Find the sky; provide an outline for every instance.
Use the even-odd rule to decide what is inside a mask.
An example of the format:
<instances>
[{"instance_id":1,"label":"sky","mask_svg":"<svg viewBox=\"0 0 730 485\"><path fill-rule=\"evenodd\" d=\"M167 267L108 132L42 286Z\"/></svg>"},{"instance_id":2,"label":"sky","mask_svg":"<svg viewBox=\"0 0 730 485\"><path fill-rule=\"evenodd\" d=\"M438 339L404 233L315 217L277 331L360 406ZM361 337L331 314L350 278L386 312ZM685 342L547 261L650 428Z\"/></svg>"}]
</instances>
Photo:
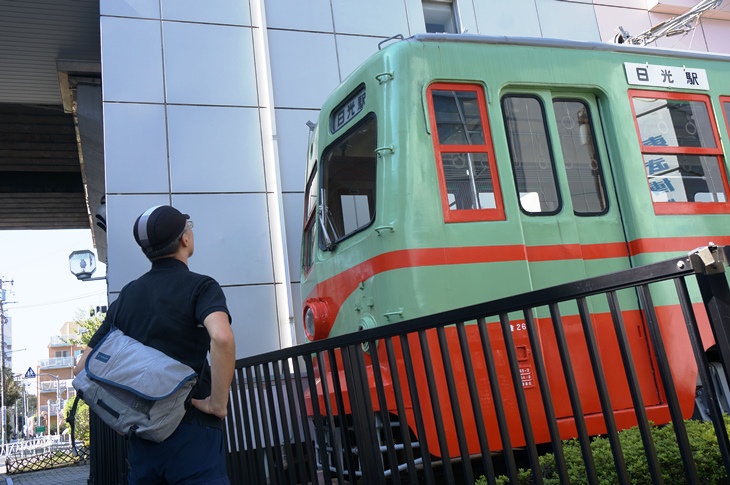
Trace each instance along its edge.
<instances>
[{"instance_id":1,"label":"sky","mask_svg":"<svg viewBox=\"0 0 730 485\"><path fill-rule=\"evenodd\" d=\"M65 322L73 320L80 309L87 315L90 308L107 304L106 282L102 280L81 282L70 272L68 258L71 252L77 250L92 250L95 254L90 229L80 230L50 230L16 231L0 230L0 276L7 294L4 308L6 315L12 319L12 367L15 374L25 373L30 366L35 370L39 360L48 358L48 346L51 337L60 334L60 329ZM105 264L97 262L97 267L93 277L106 275Z\"/></svg>"}]
</instances>

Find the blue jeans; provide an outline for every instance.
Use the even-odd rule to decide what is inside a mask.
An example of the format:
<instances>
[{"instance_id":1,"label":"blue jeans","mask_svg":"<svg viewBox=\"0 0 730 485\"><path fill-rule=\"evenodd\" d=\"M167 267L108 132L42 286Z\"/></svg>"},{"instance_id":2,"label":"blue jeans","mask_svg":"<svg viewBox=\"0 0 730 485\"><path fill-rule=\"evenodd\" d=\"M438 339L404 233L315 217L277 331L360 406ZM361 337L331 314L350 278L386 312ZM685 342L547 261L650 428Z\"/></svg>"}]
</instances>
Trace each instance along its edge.
<instances>
[{"instance_id":1,"label":"blue jeans","mask_svg":"<svg viewBox=\"0 0 730 485\"><path fill-rule=\"evenodd\" d=\"M201 425L196 422L188 423L183 422L169 438L162 443L158 443L133 437L129 441L129 460L130 468L128 478L128 485L230 485L226 468L223 429Z\"/></svg>"}]
</instances>

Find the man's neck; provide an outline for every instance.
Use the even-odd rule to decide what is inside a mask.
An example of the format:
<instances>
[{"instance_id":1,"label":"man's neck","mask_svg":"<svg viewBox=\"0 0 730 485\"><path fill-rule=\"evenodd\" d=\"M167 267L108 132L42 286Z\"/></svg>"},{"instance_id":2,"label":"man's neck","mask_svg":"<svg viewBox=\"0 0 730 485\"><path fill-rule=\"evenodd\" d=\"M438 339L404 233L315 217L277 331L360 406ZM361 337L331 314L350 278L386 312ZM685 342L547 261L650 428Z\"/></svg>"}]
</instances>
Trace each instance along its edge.
<instances>
[{"instance_id":1,"label":"man's neck","mask_svg":"<svg viewBox=\"0 0 730 485\"><path fill-rule=\"evenodd\" d=\"M158 258L151 262L159 261L175 259L183 263L187 266L188 264L188 256L181 251L179 251L176 253L171 255Z\"/></svg>"}]
</instances>

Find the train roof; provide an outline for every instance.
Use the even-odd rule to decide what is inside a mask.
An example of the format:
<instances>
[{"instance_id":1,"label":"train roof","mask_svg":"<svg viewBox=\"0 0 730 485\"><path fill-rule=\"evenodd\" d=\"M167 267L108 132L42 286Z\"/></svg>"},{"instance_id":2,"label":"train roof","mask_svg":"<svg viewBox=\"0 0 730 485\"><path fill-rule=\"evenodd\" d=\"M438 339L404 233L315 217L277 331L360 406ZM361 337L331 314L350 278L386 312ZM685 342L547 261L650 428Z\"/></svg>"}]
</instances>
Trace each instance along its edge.
<instances>
[{"instance_id":1,"label":"train roof","mask_svg":"<svg viewBox=\"0 0 730 485\"><path fill-rule=\"evenodd\" d=\"M555 48L595 51L601 51L685 58L730 62L730 55L724 54L670 49L603 42L592 42L561 39L480 35L476 34L444 34L417 34L411 37L403 39L402 36L396 36L380 43L382 44L389 40L398 38L405 42L421 42L425 43L436 42L473 43L495 45L512 45Z\"/></svg>"}]
</instances>

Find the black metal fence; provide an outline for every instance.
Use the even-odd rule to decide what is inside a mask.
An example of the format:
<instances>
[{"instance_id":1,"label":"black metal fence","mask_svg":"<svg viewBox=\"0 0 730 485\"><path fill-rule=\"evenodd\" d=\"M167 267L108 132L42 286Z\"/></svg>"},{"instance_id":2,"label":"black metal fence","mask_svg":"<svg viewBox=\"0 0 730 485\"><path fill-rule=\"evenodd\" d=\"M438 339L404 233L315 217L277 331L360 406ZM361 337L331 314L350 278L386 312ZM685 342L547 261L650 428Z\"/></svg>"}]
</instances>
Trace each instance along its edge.
<instances>
[{"instance_id":1,"label":"black metal fence","mask_svg":"<svg viewBox=\"0 0 730 485\"><path fill-rule=\"evenodd\" d=\"M730 445L722 416L721 401L711 379L728 375L730 355L730 292L724 270L730 247L708 247L684 257L430 316L239 360L226 421L229 475L233 484L344 483L474 483L482 474L490 485L502 474L512 483L519 483L518 468L530 469L533 483L544 483L538 455L549 450L554 455L553 470L562 483L569 483L568 467L562 444L564 438L578 438L587 483L600 483L590 437L601 434L608 439L617 483L631 483L618 431L637 424L648 466L647 482L664 483L649 420L674 431L687 483L701 483L683 420L694 412L696 378L704 385L698 405L714 425L722 464L730 471ZM121 456L106 445L108 438L92 430L92 475L115 469ZM718 345L708 355L703 343L713 336ZM118 483L110 475L93 483Z\"/></svg>"},{"instance_id":2,"label":"black metal fence","mask_svg":"<svg viewBox=\"0 0 730 485\"><path fill-rule=\"evenodd\" d=\"M127 485L127 443L126 439L104 423L96 414L90 411L89 418L90 444L89 442L90 472L89 485Z\"/></svg>"}]
</instances>

